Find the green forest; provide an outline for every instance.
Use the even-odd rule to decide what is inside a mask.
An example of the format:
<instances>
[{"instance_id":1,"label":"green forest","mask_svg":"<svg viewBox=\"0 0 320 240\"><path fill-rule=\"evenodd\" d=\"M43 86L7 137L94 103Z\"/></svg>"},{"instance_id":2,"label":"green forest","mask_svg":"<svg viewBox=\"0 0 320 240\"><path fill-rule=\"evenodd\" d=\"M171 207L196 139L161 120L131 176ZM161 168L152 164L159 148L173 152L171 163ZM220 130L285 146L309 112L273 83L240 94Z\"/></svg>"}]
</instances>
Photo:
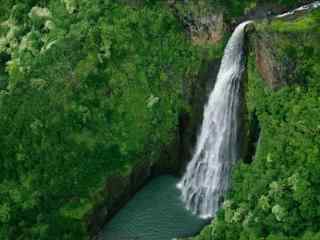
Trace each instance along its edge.
<instances>
[{"instance_id":1,"label":"green forest","mask_svg":"<svg viewBox=\"0 0 320 240\"><path fill-rule=\"evenodd\" d=\"M186 96L191 92L206 61L221 58L230 30L224 30L222 40L214 44L194 44L177 14L171 9L169 1L139 0L0 0L0 240L82 240L91 238L86 226L86 217L104 200L100 193L109 177L117 174L128 175L136 164L144 160L157 161L166 147L175 140L181 113L193 114L192 104ZM193 240L320 240L320 15L319 9L313 13L288 22L278 20L271 23L261 20L254 24L256 29L249 40L248 77L244 92L249 126L253 115L257 116L261 129L259 144L253 160L244 159L234 167L231 188L216 218ZM278 62L291 62L291 68L283 81L287 83L278 90L271 90L262 79L257 70L252 42L259 37L266 37L275 44ZM194 11L196 5L204 10L224 13L226 25L236 21L261 3L257 0L200 0L176 7L183 14ZM299 0L275 0L269 2L289 8L298 5Z\"/></svg>"},{"instance_id":2,"label":"green forest","mask_svg":"<svg viewBox=\"0 0 320 240\"><path fill-rule=\"evenodd\" d=\"M137 8L108 1L27 1L23 4L16 1L8 1L1 5L1 21L0 56L1 66L0 121L1 166L0 183L0 239L85 239L85 229L81 220L86 212L98 201L97 193L109 175L119 171L128 171L133 164L143 158L157 158L162 144L170 141L172 129L176 126L178 112L185 107L182 96L182 79L197 69L198 61L197 54L184 36L174 16L160 6L152 4Z\"/></svg>"}]
</instances>

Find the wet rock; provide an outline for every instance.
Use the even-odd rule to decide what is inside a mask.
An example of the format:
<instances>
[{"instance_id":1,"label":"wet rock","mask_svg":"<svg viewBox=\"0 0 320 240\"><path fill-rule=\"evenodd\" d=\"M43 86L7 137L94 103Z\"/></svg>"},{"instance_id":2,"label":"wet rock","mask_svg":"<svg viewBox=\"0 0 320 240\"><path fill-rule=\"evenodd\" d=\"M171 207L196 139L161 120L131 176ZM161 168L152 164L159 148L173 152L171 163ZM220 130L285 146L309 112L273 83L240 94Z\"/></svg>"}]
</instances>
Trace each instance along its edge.
<instances>
[{"instance_id":1,"label":"wet rock","mask_svg":"<svg viewBox=\"0 0 320 240\"><path fill-rule=\"evenodd\" d=\"M271 89L277 89L286 84L286 80L283 76L283 67L276 57L276 50L273 46L274 39L270 38L265 34L261 35L259 34L255 34L254 38L254 49L256 60L256 66L258 71L263 79Z\"/></svg>"}]
</instances>

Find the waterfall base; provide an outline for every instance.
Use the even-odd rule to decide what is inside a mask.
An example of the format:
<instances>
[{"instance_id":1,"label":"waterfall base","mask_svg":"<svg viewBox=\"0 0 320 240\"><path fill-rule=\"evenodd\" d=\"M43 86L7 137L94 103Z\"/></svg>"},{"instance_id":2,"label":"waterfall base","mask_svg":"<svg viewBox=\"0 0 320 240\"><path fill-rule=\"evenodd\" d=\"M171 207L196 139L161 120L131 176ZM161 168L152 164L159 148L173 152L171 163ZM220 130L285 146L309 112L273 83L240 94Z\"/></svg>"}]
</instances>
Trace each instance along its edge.
<instances>
[{"instance_id":1,"label":"waterfall base","mask_svg":"<svg viewBox=\"0 0 320 240\"><path fill-rule=\"evenodd\" d=\"M179 192L176 188L177 178L170 176L162 176L153 180L134 196L130 202L122 209L115 216L105 227L99 239L104 240L170 240L176 238L190 237L198 233L208 221L203 220L193 215L188 211L185 208L179 197Z\"/></svg>"}]
</instances>

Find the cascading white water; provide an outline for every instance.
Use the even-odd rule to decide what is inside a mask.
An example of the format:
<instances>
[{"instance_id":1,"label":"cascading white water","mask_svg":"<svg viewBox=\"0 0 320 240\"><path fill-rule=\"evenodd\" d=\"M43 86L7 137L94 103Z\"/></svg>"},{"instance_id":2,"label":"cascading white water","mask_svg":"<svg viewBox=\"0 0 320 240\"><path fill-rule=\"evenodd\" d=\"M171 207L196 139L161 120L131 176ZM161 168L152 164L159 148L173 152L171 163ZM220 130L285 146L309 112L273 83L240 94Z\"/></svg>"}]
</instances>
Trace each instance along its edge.
<instances>
[{"instance_id":1,"label":"cascading white water","mask_svg":"<svg viewBox=\"0 0 320 240\"><path fill-rule=\"evenodd\" d=\"M182 199L186 203L186 207L199 216L205 218L212 217L218 209L220 201L227 189L229 184L229 178L231 167L239 157L239 124L238 117L240 110L240 83L244 70L244 44L245 26L251 22L249 21L241 24L236 28L229 41L226 47L214 89L211 93L207 104L204 111L204 116L201 130L193 157L187 167L186 172L178 185L182 192Z\"/></svg>"},{"instance_id":2,"label":"cascading white water","mask_svg":"<svg viewBox=\"0 0 320 240\"><path fill-rule=\"evenodd\" d=\"M182 192L182 198L189 210L203 218L208 218L214 216L218 209L221 200L228 188L229 184L229 177L232 166L239 157L239 121L238 117L240 110L240 83L244 70L244 43L245 27L253 21L247 21L239 25L233 33L226 47L215 86L209 97L208 103L205 107L202 126L193 157L187 167L186 172L178 185ZM315 9L320 7L320 1L317 1L300 7L292 11L275 16L275 18L283 18L304 11Z\"/></svg>"}]
</instances>

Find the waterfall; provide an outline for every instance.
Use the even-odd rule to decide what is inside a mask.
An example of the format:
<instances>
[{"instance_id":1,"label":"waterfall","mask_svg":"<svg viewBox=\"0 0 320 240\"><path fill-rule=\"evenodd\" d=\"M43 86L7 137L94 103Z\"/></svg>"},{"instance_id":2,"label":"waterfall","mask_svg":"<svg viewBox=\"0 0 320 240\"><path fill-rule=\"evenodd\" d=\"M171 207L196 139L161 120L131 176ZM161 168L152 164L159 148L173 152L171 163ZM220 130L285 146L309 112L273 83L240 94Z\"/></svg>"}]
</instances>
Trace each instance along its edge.
<instances>
[{"instance_id":1,"label":"waterfall","mask_svg":"<svg viewBox=\"0 0 320 240\"><path fill-rule=\"evenodd\" d=\"M240 112L240 83L245 67L244 44L245 27L250 21L240 24L234 31L225 49L223 57L215 86L213 90L210 94L208 102L204 110L204 115L200 134L198 137L196 148L192 159L189 163L185 173L178 185L182 193L182 198L189 210L203 218L208 218L213 216L217 211L222 198L228 187L229 183L229 177L232 166L239 157L239 122L238 116Z\"/></svg>"}]
</instances>

